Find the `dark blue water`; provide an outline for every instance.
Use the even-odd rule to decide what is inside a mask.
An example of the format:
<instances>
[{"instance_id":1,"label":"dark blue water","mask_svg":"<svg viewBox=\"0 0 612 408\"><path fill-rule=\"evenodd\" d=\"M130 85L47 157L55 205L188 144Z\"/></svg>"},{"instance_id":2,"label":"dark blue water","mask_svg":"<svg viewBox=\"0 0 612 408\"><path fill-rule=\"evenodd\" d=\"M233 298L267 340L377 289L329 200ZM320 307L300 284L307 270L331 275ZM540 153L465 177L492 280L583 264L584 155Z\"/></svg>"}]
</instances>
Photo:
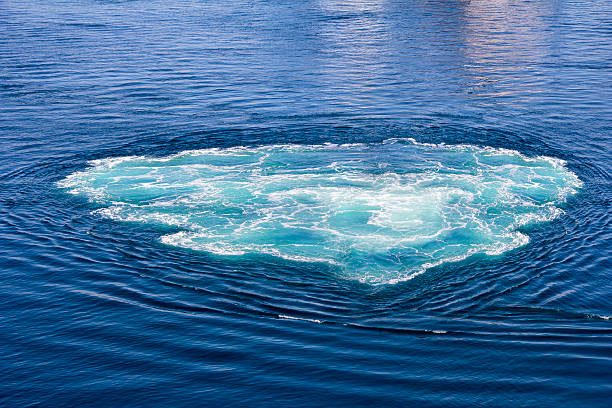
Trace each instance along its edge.
<instances>
[{"instance_id":1,"label":"dark blue water","mask_svg":"<svg viewBox=\"0 0 612 408\"><path fill-rule=\"evenodd\" d=\"M606 0L462 1L30 1L2 0L0 12L0 406L316 406L607 407L612 399L612 253L611 249L612 97L612 3ZM68 194L56 184L71 174L86 169L90 160L122 156L165 156L186 150L279 144L378 143L394 138L411 138L421 143L469 144L515 150L529 157L542 155L562 159L584 186L562 205L563 214L549 222L520 228L530 243L498 255L477 254L459 262L445 263L404 282L374 285L341 276L333 266L254 256L227 257L163 244L159 238L169 230L154 224L116 221L101 217L87 197Z\"/></svg>"}]
</instances>

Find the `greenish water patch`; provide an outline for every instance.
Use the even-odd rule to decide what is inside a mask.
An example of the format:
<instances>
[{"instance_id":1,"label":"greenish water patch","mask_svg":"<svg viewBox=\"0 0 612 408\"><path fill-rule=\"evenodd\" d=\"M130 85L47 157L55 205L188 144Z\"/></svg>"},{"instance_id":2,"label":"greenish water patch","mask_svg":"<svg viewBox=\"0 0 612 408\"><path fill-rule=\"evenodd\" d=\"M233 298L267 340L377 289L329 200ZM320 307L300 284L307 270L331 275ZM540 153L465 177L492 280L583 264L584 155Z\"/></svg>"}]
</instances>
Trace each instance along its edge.
<instances>
[{"instance_id":1,"label":"greenish water patch","mask_svg":"<svg viewBox=\"0 0 612 408\"><path fill-rule=\"evenodd\" d=\"M427 144L401 139L376 144L281 145L188 151L162 158L148 157L122 157L93 161L90 168L67 177L58 184L73 194L83 195L103 207L95 212L106 218L179 227L182 231L161 236L162 243L227 256L239 256L250 253L265 254L296 261L336 264L344 276L370 283L391 283L408 279L434 266L463 259L474 254L497 255L526 244L530 239L517 229L526 224L550 221L562 214L560 205L581 186L581 182L560 160L548 157L527 157L515 151L465 145L450 146Z\"/></svg>"}]
</instances>

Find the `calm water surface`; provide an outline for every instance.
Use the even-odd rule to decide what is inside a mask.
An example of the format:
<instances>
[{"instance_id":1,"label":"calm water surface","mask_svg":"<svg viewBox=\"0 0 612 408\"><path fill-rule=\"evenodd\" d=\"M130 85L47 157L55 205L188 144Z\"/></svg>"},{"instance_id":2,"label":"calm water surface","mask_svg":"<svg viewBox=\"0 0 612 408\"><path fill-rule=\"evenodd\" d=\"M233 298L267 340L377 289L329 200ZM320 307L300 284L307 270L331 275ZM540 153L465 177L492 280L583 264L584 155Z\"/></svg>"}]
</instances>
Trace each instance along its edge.
<instances>
[{"instance_id":1,"label":"calm water surface","mask_svg":"<svg viewBox=\"0 0 612 408\"><path fill-rule=\"evenodd\" d=\"M0 406L315 406L608 407L612 398L612 255L611 249L612 151L612 5L608 0L339 1L63 1L1 0L0 15ZM364 273L395 271L383 256L377 258L369 252L330 262L310 262L253 251L227 257L203 238L192 246L163 239L181 232L181 225L154 221L148 212L103 213L157 204L174 216L194 217L201 200L179 210L156 201L184 188L185 174L161 166L147 175L165 176L113 191L116 181L141 171L143 164L188 150L229 151L245 145L251 153L284 145L326 145L361 146L356 168L354 153L335 146L335 159L353 158L351 171L364 171L366 178L441 163L455 177L470 166L441 156L441 145L467 144L509 154L508 163L516 165L518 158L543 156L564 160L564 169L540 163L554 187L544 191L509 170L502 178L507 185L520 187L528 202L545 202L556 215L519 226L515 233L529 240L503 251L478 251L459 262L443 262L407 279L364 279ZM88 170L92 160L138 156L121 174L103 174L80 186L112 189L114 200L102 202L90 189L69 195L64 180ZM486 200L473 213L503 229L512 224L516 208L490 206ZM410 196L415 209L435 207L442 212L461 201L433 201L419 189ZM438 146L424 156L387 149L391 140L411 140L418 146ZM568 187L574 174L582 185L565 199L545 199L542 194ZM221 244L253 245L253 236L242 235ZM216 170L215 186L226 190L229 176ZM248 201L256 215L270 201ZM357 226L355 217L338 221L337 228ZM441 178L435 188L450 188L450 178ZM317 256L329 255L329 247L314 247ZM197 218L196 227L209 227L212 220ZM393 212L393 227L407 215ZM410 257L398 251L401 269ZM201 157L187 170L209 163ZM221 212L199 207L208 217ZM262 245L280 236L275 229ZM232 195L233 208L245 203ZM278 160L297 167L295 158ZM498 179L482 178L483 187ZM379 248L372 237L368 249ZM385 193L387 184L374 186Z\"/></svg>"}]
</instances>

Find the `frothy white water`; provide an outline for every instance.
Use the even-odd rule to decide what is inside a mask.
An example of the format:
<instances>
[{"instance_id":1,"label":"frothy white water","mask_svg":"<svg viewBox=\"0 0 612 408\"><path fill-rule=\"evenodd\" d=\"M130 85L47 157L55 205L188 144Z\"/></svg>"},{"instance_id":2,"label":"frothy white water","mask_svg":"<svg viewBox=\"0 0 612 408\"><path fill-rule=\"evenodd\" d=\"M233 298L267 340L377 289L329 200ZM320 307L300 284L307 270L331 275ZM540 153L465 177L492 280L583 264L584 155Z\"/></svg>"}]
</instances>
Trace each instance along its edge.
<instances>
[{"instance_id":1,"label":"frothy white water","mask_svg":"<svg viewBox=\"0 0 612 408\"><path fill-rule=\"evenodd\" d=\"M102 206L96 213L111 219L179 227L181 231L160 237L163 243L226 256L259 253L295 261L329 263L339 268L345 276L371 283L392 283L408 279L434 266L463 259L474 254L497 255L526 244L530 239L516 229L526 224L550 221L563 213L560 207L582 184L560 159L545 157L527 157L515 151L465 145L454 146L423 144L410 140L389 140L379 144L322 145L318 146L283 145L188 151L162 158L132 156L93 161L87 170L70 175L58 184L73 194L83 195Z\"/></svg>"}]
</instances>

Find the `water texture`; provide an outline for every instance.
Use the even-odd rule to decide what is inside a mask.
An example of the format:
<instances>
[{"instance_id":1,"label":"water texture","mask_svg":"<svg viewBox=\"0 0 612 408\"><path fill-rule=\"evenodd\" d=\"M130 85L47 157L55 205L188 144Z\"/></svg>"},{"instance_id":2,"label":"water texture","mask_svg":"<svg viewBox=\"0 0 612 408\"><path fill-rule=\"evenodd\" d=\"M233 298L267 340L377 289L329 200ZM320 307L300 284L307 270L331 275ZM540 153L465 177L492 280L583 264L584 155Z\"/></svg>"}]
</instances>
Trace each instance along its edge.
<instances>
[{"instance_id":1,"label":"water texture","mask_svg":"<svg viewBox=\"0 0 612 408\"><path fill-rule=\"evenodd\" d=\"M377 145L364 144L311 146L277 145L255 148L244 147L190 151L163 158L127 157L94 161L89 170L70 175L59 184L74 194L82 194L106 207L94 212L114 220L142 222L180 227L183 231L162 236L162 243L223 255L266 254L290 260L327 263L340 266L345 275L370 283L394 283L411 278L429 268L477 254L497 255L526 244L529 238L516 229L531 223L554 220L562 211L558 208L581 184L577 177L566 169L561 161L545 157L527 158L514 151L466 146L419 144L414 141L389 140Z\"/></svg>"},{"instance_id":2,"label":"water texture","mask_svg":"<svg viewBox=\"0 0 612 408\"><path fill-rule=\"evenodd\" d=\"M612 3L608 0L252 0L1 0L0 5L0 407L60 407L467 407L609 407L612 399L612 61Z\"/></svg>"}]
</instances>

